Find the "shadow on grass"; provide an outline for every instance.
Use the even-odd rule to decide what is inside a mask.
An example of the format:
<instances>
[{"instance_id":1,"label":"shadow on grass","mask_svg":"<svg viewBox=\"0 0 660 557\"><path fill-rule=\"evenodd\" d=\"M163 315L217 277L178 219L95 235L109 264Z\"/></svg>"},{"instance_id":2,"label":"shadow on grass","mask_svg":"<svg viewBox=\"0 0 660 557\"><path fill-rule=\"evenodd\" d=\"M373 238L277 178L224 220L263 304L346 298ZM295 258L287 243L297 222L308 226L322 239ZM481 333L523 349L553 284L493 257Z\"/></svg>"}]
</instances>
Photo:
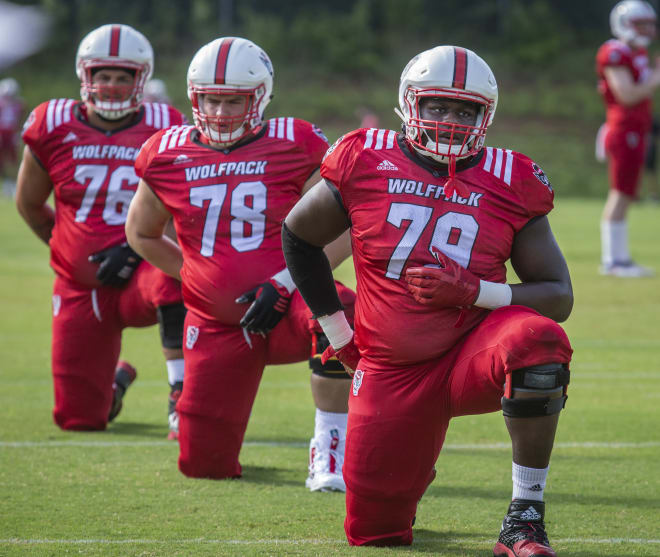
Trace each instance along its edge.
<instances>
[{"instance_id":1,"label":"shadow on grass","mask_svg":"<svg viewBox=\"0 0 660 557\"><path fill-rule=\"evenodd\" d=\"M305 477L293 479L291 476L292 474L290 469L272 467L247 465L242 467L242 474L241 482L264 485L301 487L304 486ZM339 495L344 496L341 492Z\"/></svg>"},{"instance_id":2,"label":"shadow on grass","mask_svg":"<svg viewBox=\"0 0 660 557\"><path fill-rule=\"evenodd\" d=\"M109 425L106 431L108 435L137 436L143 436L165 441L167 440L168 429L165 425L135 422L122 422L120 421Z\"/></svg>"},{"instance_id":3,"label":"shadow on grass","mask_svg":"<svg viewBox=\"0 0 660 557\"><path fill-rule=\"evenodd\" d=\"M492 548L490 548L490 542L488 548L472 550L466 548L476 545L474 539L488 539L489 533L479 532L461 532L447 531L441 532L425 529L414 529L414 534L413 545L409 548L396 548L423 553L439 554L445 556L464 556L469 555L479 557L493 557ZM494 535L492 545L495 545L496 537ZM462 542L463 538L466 542Z\"/></svg>"},{"instance_id":4,"label":"shadow on grass","mask_svg":"<svg viewBox=\"0 0 660 557\"><path fill-rule=\"evenodd\" d=\"M550 503L557 506L567 504L591 506L612 506L618 509L627 508L643 508L653 510L657 509L657 498L647 497L633 497L628 494L617 496L602 494L586 494L564 493L555 491L546 496L546 501L550 498ZM481 499L501 501L502 512L505 513L509 503L511 494L511 489L495 489L483 487L455 487L444 485L431 485L425 493L424 498L431 497L460 500L471 499Z\"/></svg>"}]
</instances>

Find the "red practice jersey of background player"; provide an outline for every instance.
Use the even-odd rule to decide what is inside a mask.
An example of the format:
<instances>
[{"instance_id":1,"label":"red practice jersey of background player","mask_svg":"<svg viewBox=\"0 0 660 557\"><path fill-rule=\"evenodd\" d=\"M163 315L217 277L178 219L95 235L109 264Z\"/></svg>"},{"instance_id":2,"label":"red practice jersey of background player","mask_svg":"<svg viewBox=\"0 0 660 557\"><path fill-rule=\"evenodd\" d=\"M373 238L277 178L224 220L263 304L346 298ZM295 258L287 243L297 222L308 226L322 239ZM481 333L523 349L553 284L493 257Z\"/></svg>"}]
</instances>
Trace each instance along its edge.
<instances>
[{"instance_id":1,"label":"red practice jersey of background player","mask_svg":"<svg viewBox=\"0 0 660 557\"><path fill-rule=\"evenodd\" d=\"M225 150L216 150L201 141L199 132L193 126L181 126L157 133L143 147L136 162L136 173L146 181L173 217L178 240L184 256L184 263L181 272L183 297L187 308L206 318L228 325L238 325L246 307L235 303L237 297L286 267L281 246L281 223L300 196L305 183L318 167L328 145L321 131L310 123L292 118L275 118L266 122L260 131L249 141Z\"/></svg>"},{"instance_id":2,"label":"red practice jersey of background player","mask_svg":"<svg viewBox=\"0 0 660 557\"><path fill-rule=\"evenodd\" d=\"M53 184L56 209L55 224L50 242L51 254L51 265L58 275L86 286L96 287L100 284L95 275L99 265L88 261L89 255L126 241L124 227L129 205L135 192L138 181L133 165L142 144L159 129L184 123L186 118L174 108L164 104L144 103L132 124L111 132L99 129L89 124L86 117L86 107L82 102L69 99L54 99L37 106L29 116L23 131L23 139L49 175Z\"/></svg>"},{"instance_id":3,"label":"red practice jersey of background player","mask_svg":"<svg viewBox=\"0 0 660 557\"><path fill-rule=\"evenodd\" d=\"M406 268L437 264L431 249L436 247L481 279L501 283L506 282L505 261L509 259L514 236L533 218L547 213L552 209L554 193L544 172L529 158L514 151L487 147L468 162L458 164L456 175L465 188L465 198L455 192L450 199L443 194L447 175L424 163L409 150L402 136L391 130L361 129L347 134L330 148L321 167L322 176L337 188L337 195L352 222L353 255L357 278L356 327L356 343L361 347L361 354L371 362L396 365L413 364L440 357L487 315L489 311L472 306L465 310L464 320L459 320L460 308L430 308L417 303L408 290L404 277ZM405 315L405 325L400 324Z\"/></svg>"},{"instance_id":4,"label":"red practice jersey of background player","mask_svg":"<svg viewBox=\"0 0 660 557\"><path fill-rule=\"evenodd\" d=\"M645 99L633 106L624 106L617 101L605 78L604 71L605 67L623 67L628 69L634 82L639 83L645 80L649 71L648 56L646 49L632 49L624 43L616 39L611 39L604 43L598 51L596 58L596 69L599 79L598 88L605 102L607 122L609 126L637 130L644 134L650 129L652 120L651 111L651 99Z\"/></svg>"}]
</instances>

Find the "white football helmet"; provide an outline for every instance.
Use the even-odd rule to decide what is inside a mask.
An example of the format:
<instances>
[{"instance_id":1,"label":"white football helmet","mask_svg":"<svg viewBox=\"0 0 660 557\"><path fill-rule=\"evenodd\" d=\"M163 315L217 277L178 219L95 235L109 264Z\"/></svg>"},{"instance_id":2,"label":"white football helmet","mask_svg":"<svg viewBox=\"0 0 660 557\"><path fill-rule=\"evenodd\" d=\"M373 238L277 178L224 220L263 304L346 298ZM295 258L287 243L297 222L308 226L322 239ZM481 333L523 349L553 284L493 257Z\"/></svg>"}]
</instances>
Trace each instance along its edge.
<instances>
[{"instance_id":1,"label":"white football helmet","mask_svg":"<svg viewBox=\"0 0 660 557\"><path fill-rule=\"evenodd\" d=\"M95 111L104 118L114 120L119 119L138 109L142 100L144 83L151 77L154 65L153 50L145 36L128 25L118 24L106 24L92 31L81 41L76 58L76 73L81 82L81 96L83 101L92 105ZM132 88L120 88L112 86L94 84L92 80L94 70L100 68L123 69L135 74ZM118 93L123 100L102 100Z\"/></svg>"},{"instance_id":2,"label":"white football helmet","mask_svg":"<svg viewBox=\"0 0 660 557\"><path fill-rule=\"evenodd\" d=\"M406 66L400 78L399 95L399 110L394 110L404 122L406 136L416 150L447 165L451 158L460 159L474 155L483 147L487 129L493 121L498 99L498 89L494 75L486 62L471 50L454 46L439 46L416 55ZM421 119L420 102L429 97L471 102L479 106L479 111L474 126ZM440 140L440 136L446 136L450 134L448 142Z\"/></svg>"},{"instance_id":3,"label":"white football helmet","mask_svg":"<svg viewBox=\"0 0 660 557\"><path fill-rule=\"evenodd\" d=\"M0 96L9 97L17 97L20 92L20 87L18 83L14 78L9 77L4 79L0 80Z\"/></svg>"},{"instance_id":4,"label":"white football helmet","mask_svg":"<svg viewBox=\"0 0 660 557\"><path fill-rule=\"evenodd\" d=\"M169 103L170 101L165 82L160 79L151 79L144 85L144 98L145 102L154 102Z\"/></svg>"},{"instance_id":5,"label":"white football helmet","mask_svg":"<svg viewBox=\"0 0 660 557\"><path fill-rule=\"evenodd\" d=\"M188 88L188 96L191 101L195 125L211 142L223 144L232 144L241 139L262 123L264 110L272 98L273 82L273 67L267 54L257 45L246 39L235 37L223 37L215 40L202 47L195 55L189 67L187 76ZM225 95L245 95L245 108L242 114L232 117L209 115L203 110L204 94Z\"/></svg>"},{"instance_id":6,"label":"white football helmet","mask_svg":"<svg viewBox=\"0 0 660 557\"><path fill-rule=\"evenodd\" d=\"M656 13L654 9L648 2L640 0L623 0L615 5L610 14L610 25L613 35L620 40L636 47L647 48L654 36L643 33L637 28L637 23L648 22L656 23Z\"/></svg>"}]
</instances>

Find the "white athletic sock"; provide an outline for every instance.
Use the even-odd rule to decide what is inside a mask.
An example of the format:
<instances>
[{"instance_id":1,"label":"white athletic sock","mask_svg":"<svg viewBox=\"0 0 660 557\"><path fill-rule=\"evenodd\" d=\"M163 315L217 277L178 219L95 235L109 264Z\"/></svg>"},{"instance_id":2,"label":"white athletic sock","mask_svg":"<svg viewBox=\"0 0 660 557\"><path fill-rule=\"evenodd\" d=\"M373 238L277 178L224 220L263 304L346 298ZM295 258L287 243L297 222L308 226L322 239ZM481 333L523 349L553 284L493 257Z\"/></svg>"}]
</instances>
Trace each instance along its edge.
<instances>
[{"instance_id":1,"label":"white athletic sock","mask_svg":"<svg viewBox=\"0 0 660 557\"><path fill-rule=\"evenodd\" d=\"M602 255L601 260L603 265L610 265L615 262L620 263L630 261L631 257L629 251L627 221L604 221L601 221L601 241Z\"/></svg>"},{"instance_id":2,"label":"white athletic sock","mask_svg":"<svg viewBox=\"0 0 660 557\"><path fill-rule=\"evenodd\" d=\"M184 358L178 358L180 359L166 360L166 364L169 384L173 385L178 382L183 382L184 378Z\"/></svg>"},{"instance_id":3,"label":"white athletic sock","mask_svg":"<svg viewBox=\"0 0 660 557\"><path fill-rule=\"evenodd\" d=\"M323 411L317 408L315 418L315 431L314 436L317 437L320 435L325 434L332 429L338 429L340 433L345 435L347 424L347 413L336 413Z\"/></svg>"},{"instance_id":4,"label":"white athletic sock","mask_svg":"<svg viewBox=\"0 0 660 557\"><path fill-rule=\"evenodd\" d=\"M543 469L530 468L518 465L512 461L513 499L522 499L543 501L543 495L549 470L549 466Z\"/></svg>"}]
</instances>

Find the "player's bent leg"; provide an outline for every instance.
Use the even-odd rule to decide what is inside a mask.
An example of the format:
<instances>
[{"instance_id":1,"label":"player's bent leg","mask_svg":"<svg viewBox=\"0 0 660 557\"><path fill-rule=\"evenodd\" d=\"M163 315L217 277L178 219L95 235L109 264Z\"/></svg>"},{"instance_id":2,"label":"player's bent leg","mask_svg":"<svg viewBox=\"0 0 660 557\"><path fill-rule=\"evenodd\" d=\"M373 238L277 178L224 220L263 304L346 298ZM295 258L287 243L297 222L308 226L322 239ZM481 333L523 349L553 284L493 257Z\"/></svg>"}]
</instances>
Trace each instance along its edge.
<instances>
[{"instance_id":1,"label":"player's bent leg","mask_svg":"<svg viewBox=\"0 0 660 557\"><path fill-rule=\"evenodd\" d=\"M113 381L121 343L121 328L116 322L112 309L114 304L112 291L108 289L85 289L57 277L55 282L53 298L52 343L52 365L55 401L53 416L55 422L60 428L68 430L102 430L106 428L113 398Z\"/></svg>"},{"instance_id":2,"label":"player's bent leg","mask_svg":"<svg viewBox=\"0 0 660 557\"><path fill-rule=\"evenodd\" d=\"M346 491L342 470L344 458L348 405L348 397L351 386L351 378L339 360L334 357L322 364L321 355L329 345L329 341L316 320L309 320L312 342L312 348L309 363L312 373L310 380L312 394L316 408L314 436L310 441L308 467L308 477L305 483L306 487L312 491ZM352 316L352 303L355 296L351 296L349 300ZM347 292L352 295L352 290Z\"/></svg>"},{"instance_id":3,"label":"player's bent leg","mask_svg":"<svg viewBox=\"0 0 660 557\"><path fill-rule=\"evenodd\" d=\"M157 308L157 316L163 352L165 356L170 390L168 398L168 424L169 430L168 439L173 440L178 439L178 428L179 420L176 405L182 393L184 376L183 343L183 332L186 310L182 302L173 304L162 305Z\"/></svg>"},{"instance_id":4,"label":"player's bent leg","mask_svg":"<svg viewBox=\"0 0 660 557\"><path fill-rule=\"evenodd\" d=\"M440 395L428 366L423 366L401 370L375 371L362 361L362 373L355 375L349 401L349 415L343 473L346 484L346 517L344 525L349 545L411 545L413 536L412 529L418 503L432 479L434 465L445 437L448 420L446 405L439 403ZM387 394L387 404L382 404Z\"/></svg>"},{"instance_id":5,"label":"player's bent leg","mask_svg":"<svg viewBox=\"0 0 660 557\"><path fill-rule=\"evenodd\" d=\"M179 410L179 436L180 452L178 462L179 470L188 477L218 479L237 478L241 477L242 469L238 459L246 424L240 423L233 424L225 420L210 416L198 415Z\"/></svg>"},{"instance_id":6,"label":"player's bent leg","mask_svg":"<svg viewBox=\"0 0 660 557\"><path fill-rule=\"evenodd\" d=\"M177 404L179 419L179 468L186 476L219 479L241 476L239 454L252 407L265 364L265 339L258 335L248 335L239 327L222 325L202 318L189 311L185 321L186 341L184 347L185 371L185 387Z\"/></svg>"}]
</instances>

